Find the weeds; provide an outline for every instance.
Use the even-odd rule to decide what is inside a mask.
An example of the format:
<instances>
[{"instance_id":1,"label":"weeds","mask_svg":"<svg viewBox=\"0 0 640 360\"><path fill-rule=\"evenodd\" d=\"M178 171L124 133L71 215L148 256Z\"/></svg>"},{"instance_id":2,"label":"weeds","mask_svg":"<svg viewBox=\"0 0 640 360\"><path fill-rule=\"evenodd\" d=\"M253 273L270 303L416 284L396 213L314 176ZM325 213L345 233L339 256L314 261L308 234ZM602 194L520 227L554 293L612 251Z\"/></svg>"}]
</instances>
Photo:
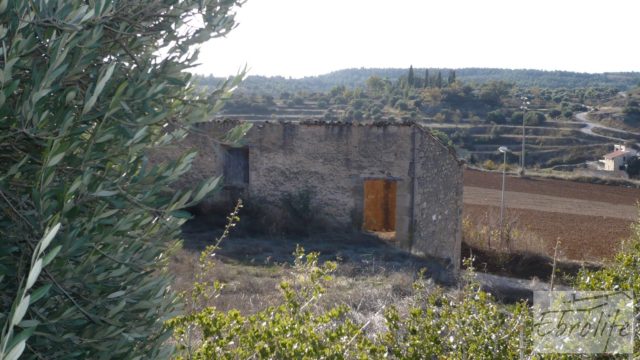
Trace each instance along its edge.
<instances>
[{"instance_id":1,"label":"weeds","mask_svg":"<svg viewBox=\"0 0 640 360\"><path fill-rule=\"evenodd\" d=\"M190 290L181 292L179 296L184 300L187 305L187 316L191 316L206 309L208 304L216 297L223 288L223 284L218 281L210 281L209 278L215 266L213 258L221 242L228 237L232 229L236 226L240 219L239 212L242 207L242 201L238 200L232 212L227 218L227 223L223 232L216 240L213 244L207 246L200 254L197 271L195 273L195 280ZM177 338L178 344L185 349L191 358L193 345L195 338L205 335L197 331L193 325L189 324L185 326L177 328L174 334ZM171 320L167 323L169 327L174 327Z\"/></svg>"},{"instance_id":2,"label":"weeds","mask_svg":"<svg viewBox=\"0 0 640 360\"><path fill-rule=\"evenodd\" d=\"M317 219L317 213L313 206L313 202L315 195L315 191L312 189L304 189L297 192L284 194L281 199L281 204L285 214L283 214L286 219L282 227L285 233L303 235L309 235Z\"/></svg>"},{"instance_id":3,"label":"weeds","mask_svg":"<svg viewBox=\"0 0 640 360\"><path fill-rule=\"evenodd\" d=\"M480 221L474 222L468 217L463 218L462 224L463 236L463 241L469 245L478 248L494 251L500 253L525 252L535 254L546 254L548 250L544 248L544 243L537 237L524 229L519 223L519 218L507 211L502 222L502 228L501 229L499 215L489 210Z\"/></svg>"}]
</instances>

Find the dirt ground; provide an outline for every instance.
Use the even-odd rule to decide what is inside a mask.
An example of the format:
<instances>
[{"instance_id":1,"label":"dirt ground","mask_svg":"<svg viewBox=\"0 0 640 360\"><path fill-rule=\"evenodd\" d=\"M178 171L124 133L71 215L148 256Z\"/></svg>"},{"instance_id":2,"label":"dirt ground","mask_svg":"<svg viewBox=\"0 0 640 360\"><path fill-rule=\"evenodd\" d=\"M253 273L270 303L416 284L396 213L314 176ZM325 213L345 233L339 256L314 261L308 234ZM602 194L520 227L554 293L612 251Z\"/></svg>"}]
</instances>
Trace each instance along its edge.
<instances>
[{"instance_id":1,"label":"dirt ground","mask_svg":"<svg viewBox=\"0 0 640 360\"><path fill-rule=\"evenodd\" d=\"M344 304L354 311L355 316L374 316L381 319L380 310L388 305L400 302L413 292L413 284L422 268L426 270L425 276L436 283L447 286L455 283L454 275L436 260L418 257L396 247L390 242L359 232L340 234L331 233L306 236L289 236L247 235L238 230L222 242L214 257L215 265L210 280L217 280L227 285L211 304L222 310L238 309L245 313L251 313L281 302L280 282L290 277L294 258L293 254L298 244L308 252L320 252L320 262L330 260L339 263L334 280L321 302L330 305ZM198 264L199 253L207 245L214 243L220 231L207 222L196 219L183 226L184 246L172 259L169 270L176 276L174 283L177 291L186 291L192 286L196 273L200 271Z\"/></svg>"},{"instance_id":2,"label":"dirt ground","mask_svg":"<svg viewBox=\"0 0 640 360\"><path fill-rule=\"evenodd\" d=\"M631 232L630 226L637 217L637 211L633 206L640 198L640 190L613 186L590 184L559 180L539 179L523 179L515 177L507 177L507 188L512 199L506 202L508 217L517 219L518 224L544 243L537 248L546 252L546 256L552 256L556 240L560 241L558 254L561 259L569 260L601 262L611 258L619 249L622 241L628 238ZM483 222L489 217L499 214L499 201L496 197L500 192L496 191L482 195L466 193L463 215L475 223ZM499 190L501 186L501 174L466 170L465 175L465 193L479 188Z\"/></svg>"}]
</instances>

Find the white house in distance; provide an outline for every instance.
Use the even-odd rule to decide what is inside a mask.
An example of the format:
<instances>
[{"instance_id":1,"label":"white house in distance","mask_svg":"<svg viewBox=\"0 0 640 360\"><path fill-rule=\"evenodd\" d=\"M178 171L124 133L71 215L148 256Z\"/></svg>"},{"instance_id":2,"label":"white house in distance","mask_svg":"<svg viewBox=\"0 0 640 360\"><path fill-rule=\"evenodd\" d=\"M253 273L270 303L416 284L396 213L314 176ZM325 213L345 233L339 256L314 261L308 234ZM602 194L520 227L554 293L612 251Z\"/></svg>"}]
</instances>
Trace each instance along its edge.
<instances>
[{"instance_id":1,"label":"white house in distance","mask_svg":"<svg viewBox=\"0 0 640 360\"><path fill-rule=\"evenodd\" d=\"M624 166L629 159L637 155L636 151L632 149L627 149L626 145L614 145L614 151L605 155L603 160L601 160L604 164L604 171L620 171L624 170Z\"/></svg>"}]
</instances>

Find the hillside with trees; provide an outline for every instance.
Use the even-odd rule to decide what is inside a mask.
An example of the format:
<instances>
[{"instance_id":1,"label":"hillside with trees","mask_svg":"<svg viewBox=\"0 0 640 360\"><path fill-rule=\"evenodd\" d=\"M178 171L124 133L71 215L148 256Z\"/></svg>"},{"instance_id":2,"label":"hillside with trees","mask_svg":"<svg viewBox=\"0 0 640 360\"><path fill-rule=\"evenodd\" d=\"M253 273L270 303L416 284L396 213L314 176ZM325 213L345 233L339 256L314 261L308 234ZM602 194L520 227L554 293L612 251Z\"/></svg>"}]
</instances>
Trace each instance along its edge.
<instances>
[{"instance_id":1,"label":"hillside with trees","mask_svg":"<svg viewBox=\"0 0 640 360\"><path fill-rule=\"evenodd\" d=\"M508 159L516 163L522 129L523 115L528 135L527 146L531 166L547 167L564 164L572 164L595 159L606 152L610 139L582 133L579 129L583 126L574 119L575 114L612 102L617 102L624 94L628 94L630 105L625 108L630 115L634 109L634 92L620 93L618 89L608 86L576 87L528 87L501 80L492 80L480 83L464 81L457 70L444 71L428 69L418 70L410 66L395 80L374 75L367 78L362 86L350 87L343 85L334 86L325 92L287 91L273 93L238 91L226 103L220 116L254 120L301 120L313 118L328 121L400 122L416 121L431 127L433 132L458 149L460 155L472 163L499 160L495 150L499 145L511 146L515 151ZM522 96L529 102L525 112L522 108ZM270 90L276 92L277 81ZM634 140L632 136L621 141Z\"/></svg>"},{"instance_id":2,"label":"hillside with trees","mask_svg":"<svg viewBox=\"0 0 640 360\"><path fill-rule=\"evenodd\" d=\"M619 73L604 73L596 74L561 71L523 70L480 68L450 69L442 68L412 68L416 77L423 77L426 72L432 79L437 79L437 74L444 76L454 70L456 79L468 84L482 84L494 81L501 81L508 82L520 87L559 88L569 88L610 87L619 90L626 90L640 84L640 73L635 72ZM387 80L394 81L407 76L407 70L396 68L362 68L358 69L345 69L318 76L306 77L299 79L293 79L280 76L269 77L261 76L248 76L239 89L243 92L261 94L261 93L276 94L283 92L326 92L337 86L344 86L348 88L364 87L368 79L375 76ZM197 80L203 86L214 86L224 79L210 75L206 76L198 75Z\"/></svg>"}]
</instances>

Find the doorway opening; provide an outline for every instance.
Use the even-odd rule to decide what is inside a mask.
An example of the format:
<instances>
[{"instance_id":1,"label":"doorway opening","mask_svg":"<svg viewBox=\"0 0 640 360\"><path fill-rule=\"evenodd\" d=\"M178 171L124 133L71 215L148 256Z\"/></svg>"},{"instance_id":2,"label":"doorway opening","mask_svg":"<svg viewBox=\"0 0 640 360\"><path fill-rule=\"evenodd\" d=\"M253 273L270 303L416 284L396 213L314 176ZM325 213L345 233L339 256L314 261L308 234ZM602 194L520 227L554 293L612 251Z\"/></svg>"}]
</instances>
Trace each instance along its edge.
<instances>
[{"instance_id":1,"label":"doorway opening","mask_svg":"<svg viewBox=\"0 0 640 360\"><path fill-rule=\"evenodd\" d=\"M377 236L385 240L390 240L394 241L396 238L396 209L397 181L386 179L368 179L364 181L364 210L363 229L364 231L373 233Z\"/></svg>"}]
</instances>

